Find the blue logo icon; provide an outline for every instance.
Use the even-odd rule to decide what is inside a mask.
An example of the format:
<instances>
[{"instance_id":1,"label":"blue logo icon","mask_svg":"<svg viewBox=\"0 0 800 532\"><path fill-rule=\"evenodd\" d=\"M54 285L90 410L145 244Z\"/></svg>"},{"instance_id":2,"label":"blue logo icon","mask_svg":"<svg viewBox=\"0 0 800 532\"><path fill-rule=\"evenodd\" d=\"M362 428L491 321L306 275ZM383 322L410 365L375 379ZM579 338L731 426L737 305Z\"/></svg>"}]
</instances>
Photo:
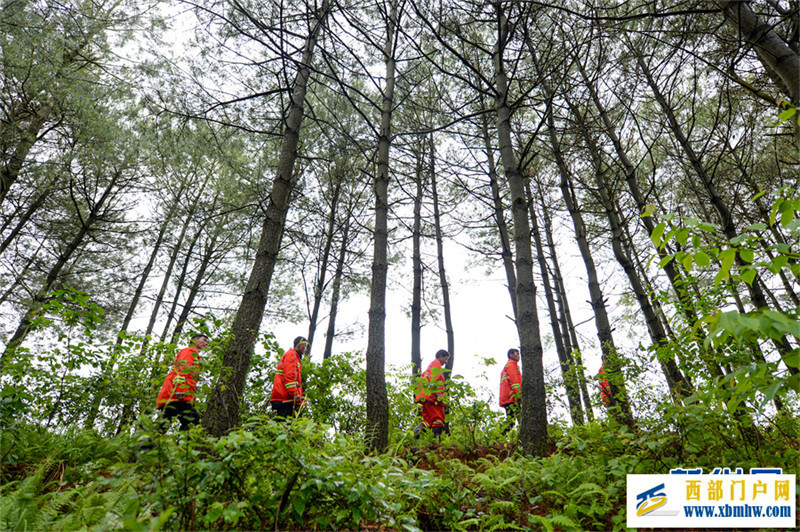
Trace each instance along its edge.
<instances>
[{"instance_id":1,"label":"blue logo icon","mask_svg":"<svg viewBox=\"0 0 800 532\"><path fill-rule=\"evenodd\" d=\"M664 491L665 484L663 483L636 495L637 500L637 516L642 516L650 513L666 504L667 498Z\"/></svg>"}]
</instances>

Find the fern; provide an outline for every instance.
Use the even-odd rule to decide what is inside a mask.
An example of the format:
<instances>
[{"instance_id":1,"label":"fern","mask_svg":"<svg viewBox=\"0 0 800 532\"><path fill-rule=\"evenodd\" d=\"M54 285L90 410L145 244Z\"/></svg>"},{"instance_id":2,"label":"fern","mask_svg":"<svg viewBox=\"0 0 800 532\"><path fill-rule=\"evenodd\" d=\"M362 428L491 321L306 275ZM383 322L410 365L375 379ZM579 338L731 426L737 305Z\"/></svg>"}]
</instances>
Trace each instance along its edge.
<instances>
[{"instance_id":1,"label":"fern","mask_svg":"<svg viewBox=\"0 0 800 532\"><path fill-rule=\"evenodd\" d=\"M565 515L561 514L555 514L550 516L550 520L552 524L561 528L565 530L582 530L582 527L574 521Z\"/></svg>"},{"instance_id":2,"label":"fern","mask_svg":"<svg viewBox=\"0 0 800 532\"><path fill-rule=\"evenodd\" d=\"M597 494L603 497L604 503L608 501L608 496L605 490L595 483L590 483L583 483L569 493L570 499L580 501L592 494Z\"/></svg>"},{"instance_id":3,"label":"fern","mask_svg":"<svg viewBox=\"0 0 800 532\"><path fill-rule=\"evenodd\" d=\"M538 515L532 515L533 519L538 523L543 526L546 532L553 532L555 527L553 522L549 518Z\"/></svg>"}]
</instances>

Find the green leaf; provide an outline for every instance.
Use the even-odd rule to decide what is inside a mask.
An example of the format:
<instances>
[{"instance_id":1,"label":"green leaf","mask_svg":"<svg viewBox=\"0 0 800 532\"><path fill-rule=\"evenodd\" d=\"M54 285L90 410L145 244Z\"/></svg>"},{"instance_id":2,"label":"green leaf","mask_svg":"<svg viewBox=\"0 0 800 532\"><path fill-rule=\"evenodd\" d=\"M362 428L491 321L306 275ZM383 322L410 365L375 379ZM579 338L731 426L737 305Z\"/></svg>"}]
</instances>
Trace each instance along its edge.
<instances>
[{"instance_id":1,"label":"green leaf","mask_svg":"<svg viewBox=\"0 0 800 532\"><path fill-rule=\"evenodd\" d=\"M727 280L731 268L735 259L736 253L735 249L731 248L728 248L723 250L720 254L721 264L721 271L725 273L725 277Z\"/></svg>"},{"instance_id":2,"label":"green leaf","mask_svg":"<svg viewBox=\"0 0 800 532\"><path fill-rule=\"evenodd\" d=\"M800 373L798 373L789 377L786 381L786 385L795 392L800 393Z\"/></svg>"},{"instance_id":3,"label":"green leaf","mask_svg":"<svg viewBox=\"0 0 800 532\"><path fill-rule=\"evenodd\" d=\"M653 243L659 250L662 246L662 239L664 232L666 228L666 222L660 222L654 229L650 236Z\"/></svg>"},{"instance_id":4,"label":"green leaf","mask_svg":"<svg viewBox=\"0 0 800 532\"><path fill-rule=\"evenodd\" d=\"M122 522L124 530L134 532L143 532L148 530L148 527L141 523L136 519L132 517L123 517Z\"/></svg>"},{"instance_id":5,"label":"green leaf","mask_svg":"<svg viewBox=\"0 0 800 532\"><path fill-rule=\"evenodd\" d=\"M223 503L218 502L212 503L211 509L207 513L205 518L209 522L213 522L217 521L222 514L224 509Z\"/></svg>"},{"instance_id":6,"label":"green leaf","mask_svg":"<svg viewBox=\"0 0 800 532\"><path fill-rule=\"evenodd\" d=\"M781 213L781 217L780 221L781 225L785 227L787 225L792 222L795 216L794 208L787 202L783 205L790 205L791 208L784 209Z\"/></svg>"},{"instance_id":7,"label":"green leaf","mask_svg":"<svg viewBox=\"0 0 800 532\"><path fill-rule=\"evenodd\" d=\"M758 223L752 224L746 227L746 230L750 232L761 231L763 231L767 229L767 228L766 224L760 222Z\"/></svg>"},{"instance_id":8,"label":"green leaf","mask_svg":"<svg viewBox=\"0 0 800 532\"><path fill-rule=\"evenodd\" d=\"M700 267L708 267L710 264L710 258L708 254L702 251L698 251L698 252L694 254L694 262Z\"/></svg>"},{"instance_id":9,"label":"green leaf","mask_svg":"<svg viewBox=\"0 0 800 532\"><path fill-rule=\"evenodd\" d=\"M709 232L714 232L718 229L717 225L706 222L702 222L698 224L698 227L704 231Z\"/></svg>"},{"instance_id":10,"label":"green leaf","mask_svg":"<svg viewBox=\"0 0 800 532\"><path fill-rule=\"evenodd\" d=\"M166 510L159 516L157 521L152 528L153 532L157 532L160 531L175 511L177 507L171 506Z\"/></svg>"},{"instance_id":11,"label":"green leaf","mask_svg":"<svg viewBox=\"0 0 800 532\"><path fill-rule=\"evenodd\" d=\"M676 236L676 240L684 247L688 239L689 234L687 229L686 228L682 228L677 232Z\"/></svg>"},{"instance_id":12,"label":"green leaf","mask_svg":"<svg viewBox=\"0 0 800 532\"><path fill-rule=\"evenodd\" d=\"M769 269L775 274L779 273L782 268L787 264L789 259L784 255L780 255L775 257Z\"/></svg>"},{"instance_id":13,"label":"green leaf","mask_svg":"<svg viewBox=\"0 0 800 532\"><path fill-rule=\"evenodd\" d=\"M741 400L738 396L734 396L728 401L727 401L726 405L729 412L734 412L741 402Z\"/></svg>"},{"instance_id":14,"label":"green leaf","mask_svg":"<svg viewBox=\"0 0 800 532\"><path fill-rule=\"evenodd\" d=\"M293 506L295 511L298 516L302 516L305 508L305 501L298 497L293 500Z\"/></svg>"},{"instance_id":15,"label":"green leaf","mask_svg":"<svg viewBox=\"0 0 800 532\"><path fill-rule=\"evenodd\" d=\"M800 349L796 349L791 352L783 356L782 358L786 365L795 368L800 369Z\"/></svg>"},{"instance_id":16,"label":"green leaf","mask_svg":"<svg viewBox=\"0 0 800 532\"><path fill-rule=\"evenodd\" d=\"M778 119L782 122L783 122L794 116L797 112L797 108L795 107L790 107L785 110L779 114Z\"/></svg>"},{"instance_id":17,"label":"green leaf","mask_svg":"<svg viewBox=\"0 0 800 532\"><path fill-rule=\"evenodd\" d=\"M740 272L740 276L742 280L751 286L756 276L756 270L751 267L747 266L742 268Z\"/></svg>"},{"instance_id":18,"label":"green leaf","mask_svg":"<svg viewBox=\"0 0 800 532\"><path fill-rule=\"evenodd\" d=\"M683 267L688 271L692 271L691 270L693 263L693 257L692 255L687 253L685 257L683 258L682 263Z\"/></svg>"},{"instance_id":19,"label":"green leaf","mask_svg":"<svg viewBox=\"0 0 800 532\"><path fill-rule=\"evenodd\" d=\"M772 400L775 396L780 388L782 387L783 383L779 381L774 383L768 387L765 393L765 397L762 405Z\"/></svg>"},{"instance_id":20,"label":"green leaf","mask_svg":"<svg viewBox=\"0 0 800 532\"><path fill-rule=\"evenodd\" d=\"M742 260L748 263L752 263L754 259L754 251L751 249L747 248L744 248L740 249L739 254Z\"/></svg>"}]
</instances>

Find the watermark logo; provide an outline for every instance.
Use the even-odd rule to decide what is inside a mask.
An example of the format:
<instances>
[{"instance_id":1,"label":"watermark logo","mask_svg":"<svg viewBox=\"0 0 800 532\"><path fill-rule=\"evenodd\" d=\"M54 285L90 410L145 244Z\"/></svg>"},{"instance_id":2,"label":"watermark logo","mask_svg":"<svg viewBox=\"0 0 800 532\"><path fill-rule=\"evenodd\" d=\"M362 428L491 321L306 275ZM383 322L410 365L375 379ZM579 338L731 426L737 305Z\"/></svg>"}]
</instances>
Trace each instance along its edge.
<instances>
[{"instance_id":1,"label":"watermark logo","mask_svg":"<svg viewBox=\"0 0 800 532\"><path fill-rule=\"evenodd\" d=\"M636 495L638 502L636 509L636 515L641 516L649 514L666 504L667 500L666 494L663 491L666 484L662 483L652 488L644 491Z\"/></svg>"},{"instance_id":2,"label":"watermark logo","mask_svg":"<svg viewBox=\"0 0 800 532\"><path fill-rule=\"evenodd\" d=\"M741 468L715 468L711 474L704 474L701 468L688 469L673 469L670 474L654 475L627 475L627 527L634 528L790 528L795 526L796 475L784 475L779 468L752 468L748 474L744 474Z\"/></svg>"}]
</instances>

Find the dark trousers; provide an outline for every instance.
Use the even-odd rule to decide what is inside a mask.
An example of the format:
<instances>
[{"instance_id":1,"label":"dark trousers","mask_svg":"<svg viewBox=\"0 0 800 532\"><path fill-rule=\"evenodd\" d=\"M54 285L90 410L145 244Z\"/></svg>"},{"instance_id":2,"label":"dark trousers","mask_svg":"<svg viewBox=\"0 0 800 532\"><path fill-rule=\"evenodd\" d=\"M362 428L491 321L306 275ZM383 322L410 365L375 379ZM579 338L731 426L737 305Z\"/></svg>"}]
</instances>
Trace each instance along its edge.
<instances>
[{"instance_id":1,"label":"dark trousers","mask_svg":"<svg viewBox=\"0 0 800 532\"><path fill-rule=\"evenodd\" d=\"M273 401L269 404L271 404L272 410L276 412L279 420L283 421L290 417L295 417L301 406L301 405L291 402Z\"/></svg>"},{"instance_id":2,"label":"dark trousers","mask_svg":"<svg viewBox=\"0 0 800 532\"><path fill-rule=\"evenodd\" d=\"M517 422L519 417L519 403L509 403L501 406L506 410L506 419L505 426L502 432L504 435L511 430Z\"/></svg>"},{"instance_id":3,"label":"dark trousers","mask_svg":"<svg viewBox=\"0 0 800 532\"><path fill-rule=\"evenodd\" d=\"M159 422L161 432L165 432L169 426L170 422L173 418L178 417L180 424L179 431L186 431L193 425L197 425L200 420L200 416L191 402L183 401L172 401L159 408L162 414L162 418Z\"/></svg>"},{"instance_id":4,"label":"dark trousers","mask_svg":"<svg viewBox=\"0 0 800 532\"><path fill-rule=\"evenodd\" d=\"M161 414L156 422L157 430L163 434L167 431L173 418L178 417L180 424L179 431L186 431L193 425L197 425L201 417L191 402L181 401L174 401L157 408ZM131 457L130 462L136 462L138 454L148 451L154 447L150 437L145 437L137 447L136 453Z\"/></svg>"}]
</instances>

